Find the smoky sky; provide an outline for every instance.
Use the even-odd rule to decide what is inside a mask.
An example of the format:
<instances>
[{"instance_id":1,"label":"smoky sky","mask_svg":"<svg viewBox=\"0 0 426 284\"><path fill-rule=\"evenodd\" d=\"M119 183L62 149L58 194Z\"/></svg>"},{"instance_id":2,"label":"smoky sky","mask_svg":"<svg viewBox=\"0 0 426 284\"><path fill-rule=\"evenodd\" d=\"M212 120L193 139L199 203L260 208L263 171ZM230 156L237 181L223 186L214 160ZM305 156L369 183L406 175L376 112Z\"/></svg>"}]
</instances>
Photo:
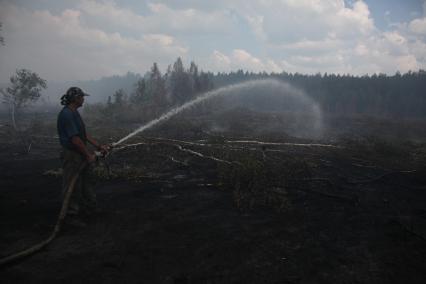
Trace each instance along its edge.
<instances>
[{"instance_id":1,"label":"smoky sky","mask_svg":"<svg viewBox=\"0 0 426 284\"><path fill-rule=\"evenodd\" d=\"M319 0L247 1L238 0L196 1L192 0L172 1L93 1L89 0L71 1L40 0L36 1L2 1L0 3L0 20L3 24L1 34L5 40L5 45L0 47L0 82L6 82L17 68L27 68L36 72L49 81L64 81L96 79L103 76L120 75L129 71L142 74L148 71L153 62L157 62L162 72L180 56L186 64L194 60L204 71L225 72L240 69L251 71L317 73L363 74L404 72L426 68L426 33L425 2L413 0L407 1L367 1Z\"/></svg>"}]
</instances>

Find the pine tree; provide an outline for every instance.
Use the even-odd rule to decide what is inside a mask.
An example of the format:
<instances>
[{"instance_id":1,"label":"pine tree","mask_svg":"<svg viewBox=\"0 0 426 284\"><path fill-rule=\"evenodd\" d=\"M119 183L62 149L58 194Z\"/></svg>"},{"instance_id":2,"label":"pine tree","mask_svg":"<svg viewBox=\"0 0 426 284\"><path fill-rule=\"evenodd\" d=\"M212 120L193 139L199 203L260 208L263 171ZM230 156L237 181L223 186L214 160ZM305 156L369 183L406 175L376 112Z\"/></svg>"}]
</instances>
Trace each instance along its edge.
<instances>
[{"instance_id":1,"label":"pine tree","mask_svg":"<svg viewBox=\"0 0 426 284\"><path fill-rule=\"evenodd\" d=\"M170 78L170 89L172 97L172 104L180 104L190 99L193 95L193 91L189 74L185 70L180 56L173 65L173 66Z\"/></svg>"},{"instance_id":2,"label":"pine tree","mask_svg":"<svg viewBox=\"0 0 426 284\"><path fill-rule=\"evenodd\" d=\"M165 82L158 67L157 63L154 63L148 76L146 84L146 90L148 99L155 103L158 106L164 106L166 103L166 95Z\"/></svg>"},{"instance_id":3,"label":"pine tree","mask_svg":"<svg viewBox=\"0 0 426 284\"><path fill-rule=\"evenodd\" d=\"M140 104L147 100L146 87L146 83L144 78L142 78L137 81L134 92L132 94L130 99L131 103L139 105Z\"/></svg>"}]
</instances>

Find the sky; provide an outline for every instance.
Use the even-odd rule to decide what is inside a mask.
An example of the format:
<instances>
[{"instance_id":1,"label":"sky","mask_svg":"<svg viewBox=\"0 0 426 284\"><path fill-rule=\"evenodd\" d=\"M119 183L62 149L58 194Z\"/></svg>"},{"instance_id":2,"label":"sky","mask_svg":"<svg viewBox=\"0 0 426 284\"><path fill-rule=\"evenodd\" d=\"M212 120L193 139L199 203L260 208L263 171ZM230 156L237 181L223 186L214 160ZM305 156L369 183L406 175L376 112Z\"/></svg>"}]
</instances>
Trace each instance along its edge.
<instances>
[{"instance_id":1,"label":"sky","mask_svg":"<svg viewBox=\"0 0 426 284\"><path fill-rule=\"evenodd\" d=\"M133 0L79 0L75 1L55 0L0 0L0 21L2 25L1 35L6 43L0 47L0 83L7 82L16 69L24 68L32 70L48 81L62 81L91 80L106 76L121 75L130 72L143 74L149 70L153 62L157 62L162 72L180 56L187 66L193 60L203 71L228 72L240 69L256 72L330 73L362 75L378 73L393 74L398 71L402 73L426 68L426 0L204 0Z\"/></svg>"}]
</instances>

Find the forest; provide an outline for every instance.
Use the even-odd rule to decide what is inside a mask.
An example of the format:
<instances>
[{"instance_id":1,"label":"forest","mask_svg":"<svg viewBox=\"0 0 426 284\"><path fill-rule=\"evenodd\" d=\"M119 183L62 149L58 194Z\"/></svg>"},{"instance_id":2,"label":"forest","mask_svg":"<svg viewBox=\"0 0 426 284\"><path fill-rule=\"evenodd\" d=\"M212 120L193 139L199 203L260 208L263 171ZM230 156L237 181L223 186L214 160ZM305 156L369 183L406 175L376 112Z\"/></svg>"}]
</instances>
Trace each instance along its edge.
<instances>
[{"instance_id":1,"label":"forest","mask_svg":"<svg viewBox=\"0 0 426 284\"><path fill-rule=\"evenodd\" d=\"M426 87L426 71L422 70L401 74L399 72L393 75L377 74L360 76L320 73L312 75L285 72L279 73L254 73L242 70L226 73L216 73L200 71L196 63L191 62L189 68L185 67L180 57L162 74L156 62L144 76L140 77L134 85L132 91L127 93L122 89L117 90L113 96L109 96L105 101L102 112L111 117L122 108L135 108L157 113L191 100L198 95L213 89L252 80L273 79L287 83L302 90L310 97L319 103L323 112L333 115L364 115L387 118L426 118L426 97L424 91ZM127 119L120 115L121 119Z\"/></svg>"}]
</instances>

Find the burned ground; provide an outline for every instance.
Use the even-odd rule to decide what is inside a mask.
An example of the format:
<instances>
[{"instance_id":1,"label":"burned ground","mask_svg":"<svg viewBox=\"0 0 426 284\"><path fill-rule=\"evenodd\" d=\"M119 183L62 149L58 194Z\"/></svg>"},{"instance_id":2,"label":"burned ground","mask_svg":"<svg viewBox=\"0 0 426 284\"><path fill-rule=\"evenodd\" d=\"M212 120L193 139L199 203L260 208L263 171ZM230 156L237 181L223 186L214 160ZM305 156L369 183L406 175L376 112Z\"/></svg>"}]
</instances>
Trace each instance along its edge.
<instances>
[{"instance_id":1,"label":"burned ground","mask_svg":"<svg viewBox=\"0 0 426 284\"><path fill-rule=\"evenodd\" d=\"M96 171L99 182L97 189L100 212L91 218L86 228L77 229L66 227L48 248L18 263L0 268L1 283L90 283L393 283L424 283L426 276L426 174L425 170L426 146L422 142L403 141L391 142L387 139L357 136L317 141L296 138L276 133L249 135L245 127L243 133L225 131L220 133L206 132L199 127L189 127L175 121L174 127L164 126L128 142L135 145L116 150ZM55 140L48 137L34 137L30 153L23 153L27 148L4 137L0 145L0 253L2 257L25 248L47 237L53 226L61 205L58 147ZM97 135L108 137L104 130ZM263 145L254 141L270 142Z\"/></svg>"}]
</instances>

